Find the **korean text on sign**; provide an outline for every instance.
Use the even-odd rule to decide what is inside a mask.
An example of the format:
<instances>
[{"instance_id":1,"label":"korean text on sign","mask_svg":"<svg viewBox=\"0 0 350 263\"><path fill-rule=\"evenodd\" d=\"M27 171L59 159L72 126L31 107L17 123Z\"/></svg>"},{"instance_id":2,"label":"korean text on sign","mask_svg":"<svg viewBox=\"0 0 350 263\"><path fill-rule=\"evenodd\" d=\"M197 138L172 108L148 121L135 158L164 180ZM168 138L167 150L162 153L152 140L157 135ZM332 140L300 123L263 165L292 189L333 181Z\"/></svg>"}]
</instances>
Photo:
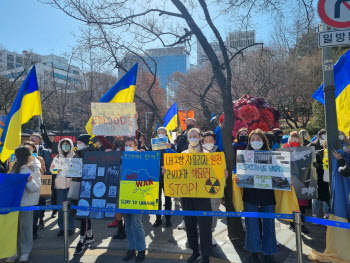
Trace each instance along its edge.
<instances>
[{"instance_id":1,"label":"korean text on sign","mask_svg":"<svg viewBox=\"0 0 350 263\"><path fill-rule=\"evenodd\" d=\"M224 153L217 152L219 153L204 153L192 154L188 153L170 154L164 154L164 167L167 171L164 175L164 181L165 195L172 197L182 197L205 198L222 198L224 192L225 180L224 171L226 168Z\"/></svg>"},{"instance_id":2,"label":"korean text on sign","mask_svg":"<svg viewBox=\"0 0 350 263\"><path fill-rule=\"evenodd\" d=\"M137 127L136 112L136 108L135 103L91 103L91 109L93 122L92 135L115 136L134 136L136 132Z\"/></svg>"}]
</instances>

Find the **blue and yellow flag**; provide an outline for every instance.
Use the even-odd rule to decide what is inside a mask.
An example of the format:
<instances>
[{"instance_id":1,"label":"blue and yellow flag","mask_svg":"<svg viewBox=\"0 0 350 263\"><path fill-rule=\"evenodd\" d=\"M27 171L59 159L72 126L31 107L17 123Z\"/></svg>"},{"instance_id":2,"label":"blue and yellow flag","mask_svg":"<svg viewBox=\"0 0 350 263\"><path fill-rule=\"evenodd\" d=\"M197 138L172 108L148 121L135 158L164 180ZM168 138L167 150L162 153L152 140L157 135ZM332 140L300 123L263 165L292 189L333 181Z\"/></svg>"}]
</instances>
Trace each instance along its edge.
<instances>
[{"instance_id":1,"label":"blue and yellow flag","mask_svg":"<svg viewBox=\"0 0 350 263\"><path fill-rule=\"evenodd\" d=\"M337 117L338 125L338 129L348 134L350 130L350 113L349 115L350 107L350 50L343 54L336 63L333 68L334 72L334 82L336 90L335 89L336 105ZM315 99L324 105L324 100L323 83L318 89L311 97Z\"/></svg>"},{"instance_id":2,"label":"blue and yellow flag","mask_svg":"<svg viewBox=\"0 0 350 263\"><path fill-rule=\"evenodd\" d=\"M37 79L36 74L36 69L34 64L31 70L27 77L23 83L14 101L9 114L8 114L4 128L0 140L3 144L3 148L1 154L1 161L5 161L13 154L15 149L21 144L21 125L27 122L34 116L42 114L41 102Z\"/></svg>"},{"instance_id":3,"label":"blue and yellow flag","mask_svg":"<svg viewBox=\"0 0 350 263\"><path fill-rule=\"evenodd\" d=\"M99 101L99 102L104 103L129 103L134 102L134 98L136 86L138 63L137 63L109 90ZM85 127L87 133L91 135L92 131L92 127L91 123L92 119L91 117Z\"/></svg>"},{"instance_id":4,"label":"blue and yellow flag","mask_svg":"<svg viewBox=\"0 0 350 263\"><path fill-rule=\"evenodd\" d=\"M309 257L310 260L318 260L321 262L350 262L350 252L349 248L350 240L350 230L342 228L327 226L326 243L326 250L322 253L313 250ZM350 223L350 206L349 202L350 194L350 177L345 177L340 174L338 170L339 166L334 164L333 168L332 179L332 200L330 220L346 223ZM343 158L348 162L348 156L345 152L341 151ZM337 165L337 160L333 157L333 163Z\"/></svg>"},{"instance_id":5,"label":"blue and yellow flag","mask_svg":"<svg viewBox=\"0 0 350 263\"><path fill-rule=\"evenodd\" d=\"M20 207L22 197L27 181L30 174L0 174L0 208ZM18 220L18 216L19 212L12 212L6 214L0 212L0 236L5 238L0 238L0 259L10 257L16 254L17 250L17 238Z\"/></svg>"},{"instance_id":6,"label":"blue and yellow flag","mask_svg":"<svg viewBox=\"0 0 350 263\"><path fill-rule=\"evenodd\" d=\"M167 130L167 131L171 131L177 128L178 126L177 106L177 102L175 102L169 109L165 115L163 119L164 121L163 128L164 126ZM169 132L168 135L168 136L171 140L172 135L173 134Z\"/></svg>"}]
</instances>

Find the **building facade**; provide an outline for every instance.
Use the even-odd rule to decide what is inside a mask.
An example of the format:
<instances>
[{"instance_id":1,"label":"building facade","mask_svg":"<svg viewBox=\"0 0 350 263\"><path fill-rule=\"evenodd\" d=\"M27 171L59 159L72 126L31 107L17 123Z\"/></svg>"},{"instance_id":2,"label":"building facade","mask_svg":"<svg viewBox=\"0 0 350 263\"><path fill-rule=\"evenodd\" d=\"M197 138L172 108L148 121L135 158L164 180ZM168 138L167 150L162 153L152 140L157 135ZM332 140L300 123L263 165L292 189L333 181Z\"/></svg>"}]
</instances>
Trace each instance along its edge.
<instances>
[{"instance_id":1,"label":"building facade","mask_svg":"<svg viewBox=\"0 0 350 263\"><path fill-rule=\"evenodd\" d=\"M150 49L146 51L147 55L141 54L138 56L133 54L127 55L123 58L123 63L127 69L130 69L135 63L139 63L139 70L143 70L148 71L147 67L145 63L154 71L157 66L157 76L159 80L161 87L166 90L167 105L171 105L173 103L176 93L177 89L177 85L172 79L172 75L176 72L180 72L186 74L190 66L189 61L189 56L187 52L185 47L173 47L169 48L162 48ZM120 78L125 72L120 70L118 74Z\"/></svg>"},{"instance_id":2,"label":"building facade","mask_svg":"<svg viewBox=\"0 0 350 263\"><path fill-rule=\"evenodd\" d=\"M20 55L19 53L2 50L0 53L0 75L12 80L18 78L24 79L30 71L33 65L35 64L36 68L38 83L40 90L44 92L49 89L66 87L69 92L74 92L76 87L82 84L83 80L83 75L81 70L77 67L69 63L68 59L58 56L52 54L47 56L40 55L32 52L24 51Z\"/></svg>"},{"instance_id":3,"label":"building facade","mask_svg":"<svg viewBox=\"0 0 350 263\"><path fill-rule=\"evenodd\" d=\"M255 43L255 30L252 30L248 31L236 31L230 32L226 38L225 43L226 48L231 52L229 53L234 53L239 50ZM202 67L206 64L208 63L208 59L202 47L198 42L197 45L197 65L198 67ZM220 59L221 59L221 52L220 47L218 42L210 42L210 44L216 54L218 54Z\"/></svg>"}]
</instances>

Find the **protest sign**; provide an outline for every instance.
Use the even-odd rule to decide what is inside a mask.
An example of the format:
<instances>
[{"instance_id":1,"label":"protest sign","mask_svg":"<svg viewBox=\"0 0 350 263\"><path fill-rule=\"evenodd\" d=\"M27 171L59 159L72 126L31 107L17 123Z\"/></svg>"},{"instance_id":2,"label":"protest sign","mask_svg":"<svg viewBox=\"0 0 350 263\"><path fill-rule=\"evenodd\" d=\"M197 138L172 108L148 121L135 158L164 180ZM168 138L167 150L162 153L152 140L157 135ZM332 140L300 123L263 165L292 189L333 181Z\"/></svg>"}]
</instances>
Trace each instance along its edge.
<instances>
[{"instance_id":1,"label":"protest sign","mask_svg":"<svg viewBox=\"0 0 350 263\"><path fill-rule=\"evenodd\" d=\"M301 200L317 199L317 174L316 169L313 164L316 162L316 155L314 146L309 147L297 147L285 148L277 149L277 151L290 152L291 160L291 179L298 199Z\"/></svg>"},{"instance_id":2,"label":"protest sign","mask_svg":"<svg viewBox=\"0 0 350 263\"><path fill-rule=\"evenodd\" d=\"M220 152L213 153L204 153L192 154L186 153L172 154L164 154L164 167L167 171L164 175L164 190L166 196L175 197L211 198L221 198L223 197L225 182L224 171L226 168L224 153Z\"/></svg>"},{"instance_id":3,"label":"protest sign","mask_svg":"<svg viewBox=\"0 0 350 263\"><path fill-rule=\"evenodd\" d=\"M135 103L91 103L91 107L93 123L92 132L93 135L112 136L134 136L137 128L136 109Z\"/></svg>"},{"instance_id":4,"label":"protest sign","mask_svg":"<svg viewBox=\"0 0 350 263\"><path fill-rule=\"evenodd\" d=\"M123 152L123 160L121 172L120 183L119 208L122 209L158 210L159 192L160 157L160 152Z\"/></svg>"},{"instance_id":5,"label":"protest sign","mask_svg":"<svg viewBox=\"0 0 350 263\"><path fill-rule=\"evenodd\" d=\"M52 175L41 175L41 181L40 196L42 197L46 197L51 195L52 177Z\"/></svg>"},{"instance_id":6,"label":"protest sign","mask_svg":"<svg viewBox=\"0 0 350 263\"><path fill-rule=\"evenodd\" d=\"M15 154L11 154L10 161L10 163L12 163L16 162L16 158ZM37 153L32 153L32 157L33 155L36 159L37 157Z\"/></svg>"},{"instance_id":7,"label":"protest sign","mask_svg":"<svg viewBox=\"0 0 350 263\"><path fill-rule=\"evenodd\" d=\"M166 137L164 138L153 138L151 139L152 149L153 151L165 149L167 148L168 138Z\"/></svg>"},{"instance_id":8,"label":"protest sign","mask_svg":"<svg viewBox=\"0 0 350 263\"><path fill-rule=\"evenodd\" d=\"M121 157L120 152L113 151L109 152L93 151L85 153L83 160L83 167L81 187L79 197L78 206L85 206L105 208L116 208L117 201L118 185L120 171ZM104 219L105 218L114 218L114 213L106 212L94 212L79 210L77 212L77 217L84 218Z\"/></svg>"},{"instance_id":9,"label":"protest sign","mask_svg":"<svg viewBox=\"0 0 350 263\"><path fill-rule=\"evenodd\" d=\"M55 174L59 174L59 176L68 177L82 177L82 170L83 166L82 159L80 158L57 158L53 160L53 162L54 168L52 173Z\"/></svg>"},{"instance_id":10,"label":"protest sign","mask_svg":"<svg viewBox=\"0 0 350 263\"><path fill-rule=\"evenodd\" d=\"M239 178L238 187L249 188L270 189L290 191L291 189L291 174L290 153L288 152L259 151L248 150L237 150L237 177Z\"/></svg>"}]
</instances>

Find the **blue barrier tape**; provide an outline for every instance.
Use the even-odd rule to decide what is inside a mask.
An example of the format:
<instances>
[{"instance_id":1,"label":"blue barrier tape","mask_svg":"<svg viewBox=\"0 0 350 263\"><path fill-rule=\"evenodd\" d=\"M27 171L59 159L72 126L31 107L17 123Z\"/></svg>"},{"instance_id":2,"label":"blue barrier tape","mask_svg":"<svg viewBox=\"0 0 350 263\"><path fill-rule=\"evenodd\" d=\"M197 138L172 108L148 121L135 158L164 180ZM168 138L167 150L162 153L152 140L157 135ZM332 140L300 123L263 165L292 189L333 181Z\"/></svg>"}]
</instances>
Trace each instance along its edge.
<instances>
[{"instance_id":1,"label":"blue barrier tape","mask_svg":"<svg viewBox=\"0 0 350 263\"><path fill-rule=\"evenodd\" d=\"M62 209L62 205L48 205L46 206L32 206L18 207L4 208L0 208L0 213L6 213L18 211L25 211L42 210L56 210L54 209L60 210Z\"/></svg>"},{"instance_id":2,"label":"blue barrier tape","mask_svg":"<svg viewBox=\"0 0 350 263\"><path fill-rule=\"evenodd\" d=\"M188 216L207 216L230 217L241 217L264 218L289 219L293 219L293 214L268 213L248 212L232 212L210 211L187 211L173 210L175 211L167 210L144 210L122 209L107 208L93 207L77 206L71 205L71 209L95 212L119 213L130 214L144 214L165 215ZM342 222L311 217L305 216L305 222L313 223L315 224L335 227L347 229L350 229L350 223L346 223ZM62 205L49 205L45 206L30 206L22 207L0 208L0 213L6 213L18 211L46 210L56 209L58 210L62 209Z\"/></svg>"},{"instance_id":3,"label":"blue barrier tape","mask_svg":"<svg viewBox=\"0 0 350 263\"><path fill-rule=\"evenodd\" d=\"M126 214L144 214L167 215L191 216L208 216L231 217L251 217L268 218L289 219L293 219L293 214L282 214L268 213L246 212L231 212L209 211L187 211L173 210L175 211L169 210L141 210L125 209L103 208L94 207L76 206L71 206L71 209L75 209L79 210L95 212L121 213Z\"/></svg>"},{"instance_id":4,"label":"blue barrier tape","mask_svg":"<svg viewBox=\"0 0 350 263\"><path fill-rule=\"evenodd\" d=\"M315 224L328 226L337 227L341 228L350 229L350 223L346 223L337 221L323 219L311 217L305 216L305 222L313 223Z\"/></svg>"}]
</instances>

